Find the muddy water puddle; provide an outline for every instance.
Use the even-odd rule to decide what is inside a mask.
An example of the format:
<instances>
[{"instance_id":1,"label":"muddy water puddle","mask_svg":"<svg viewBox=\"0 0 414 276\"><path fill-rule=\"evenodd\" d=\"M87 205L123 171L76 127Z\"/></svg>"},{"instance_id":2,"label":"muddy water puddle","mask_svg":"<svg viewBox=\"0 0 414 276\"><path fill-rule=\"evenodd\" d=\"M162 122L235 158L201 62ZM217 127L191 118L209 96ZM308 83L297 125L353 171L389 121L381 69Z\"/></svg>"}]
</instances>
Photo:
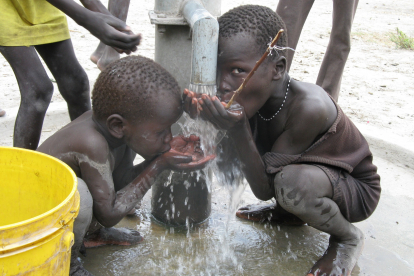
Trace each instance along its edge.
<instances>
[{"instance_id":1,"label":"muddy water puddle","mask_svg":"<svg viewBox=\"0 0 414 276\"><path fill-rule=\"evenodd\" d=\"M95 275L305 275L313 264L323 253L328 245L328 235L307 226L293 227L254 223L236 218L231 207L228 190L213 184L212 191L212 214L204 224L195 227L189 231L184 228L168 228L153 220L151 214L151 190L143 199L141 210L137 217L123 219L116 227L127 227L138 230L145 239L140 245L126 247L118 246L109 246L87 250L87 257L83 258L85 268ZM414 226L414 201L411 193L414 174L384 159L377 158L376 163L382 176L383 190L380 203L372 216L368 220L355 224L365 233L365 248L351 275L414 275L414 235L412 230ZM259 202L248 187L242 192L240 206ZM396 192L396 180L398 175L405 176L399 178L398 184L404 187L405 194Z\"/></svg>"},{"instance_id":2,"label":"muddy water puddle","mask_svg":"<svg viewBox=\"0 0 414 276\"><path fill-rule=\"evenodd\" d=\"M116 227L126 227L137 229L144 237L144 241L139 245L127 247L115 246L110 246L87 250L84 267L96 275L303 275L322 254L327 246L328 236L308 226L298 227L279 226L275 224L265 224L253 223L239 219L228 212L228 194L223 188L213 192L212 214L206 222L189 230L184 228L169 228L154 221L150 213L150 191L143 200L141 211L137 217L124 219ZM245 199L243 203L255 203L256 200L249 202Z\"/></svg>"}]
</instances>

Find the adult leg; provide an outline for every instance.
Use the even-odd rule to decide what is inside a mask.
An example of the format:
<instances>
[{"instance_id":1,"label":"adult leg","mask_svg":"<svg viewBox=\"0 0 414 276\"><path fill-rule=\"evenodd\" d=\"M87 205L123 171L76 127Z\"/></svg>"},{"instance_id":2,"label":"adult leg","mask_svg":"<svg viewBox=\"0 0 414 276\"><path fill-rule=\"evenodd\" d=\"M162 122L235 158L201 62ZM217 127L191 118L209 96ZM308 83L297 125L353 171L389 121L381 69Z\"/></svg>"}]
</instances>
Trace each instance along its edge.
<instances>
[{"instance_id":1,"label":"adult leg","mask_svg":"<svg viewBox=\"0 0 414 276\"><path fill-rule=\"evenodd\" d=\"M95 51L91 54L90 59L93 63L97 64L99 60L102 56L106 45L100 41Z\"/></svg>"},{"instance_id":2,"label":"adult leg","mask_svg":"<svg viewBox=\"0 0 414 276\"><path fill-rule=\"evenodd\" d=\"M340 87L343 71L351 48L351 42L350 37L351 29L358 3L358 0L333 0L333 15L332 28L329 42L317 79L316 83L323 88L338 102Z\"/></svg>"},{"instance_id":3,"label":"adult leg","mask_svg":"<svg viewBox=\"0 0 414 276\"><path fill-rule=\"evenodd\" d=\"M130 0L109 0L108 7L108 8L112 15L126 22L126 20L130 3ZM120 58L120 54L110 46L105 46L102 55L99 59L97 63L98 68L102 71L112 62L117 60Z\"/></svg>"},{"instance_id":4,"label":"adult leg","mask_svg":"<svg viewBox=\"0 0 414 276\"><path fill-rule=\"evenodd\" d=\"M275 176L275 183L276 198L279 204L287 211L297 216L311 226L319 230L327 233L331 235L328 248L324 254L311 269L308 275L349 275L362 251L364 240L363 233L356 227L344 218L339 209L338 205L332 200L333 192L332 184L327 176L320 168L310 165L288 165Z\"/></svg>"},{"instance_id":5,"label":"adult leg","mask_svg":"<svg viewBox=\"0 0 414 276\"><path fill-rule=\"evenodd\" d=\"M14 130L13 146L36 150L38 145L45 114L50 102L53 92L53 86L34 48L34 47L17 46L9 47L0 46L0 51L11 66L15 75L20 89L21 99L19 110L16 118Z\"/></svg>"},{"instance_id":6,"label":"adult leg","mask_svg":"<svg viewBox=\"0 0 414 276\"><path fill-rule=\"evenodd\" d=\"M296 49L301 32L310 10L315 0L280 0L275 13L279 14L285 23L287 31L288 39L288 47ZM289 71L294 55L294 51L288 51L287 58L287 70Z\"/></svg>"},{"instance_id":7,"label":"adult leg","mask_svg":"<svg viewBox=\"0 0 414 276\"><path fill-rule=\"evenodd\" d=\"M43 59L56 80L60 92L67 103L70 118L73 120L87 111L91 109L89 89L89 81L86 73L81 66L76 58L71 40L70 39L59 42L34 46Z\"/></svg>"},{"instance_id":8,"label":"adult leg","mask_svg":"<svg viewBox=\"0 0 414 276\"><path fill-rule=\"evenodd\" d=\"M71 258L70 271L69 275L74 275L78 276L85 275L91 275L82 265L78 258L80 250L82 246L84 237L91 223L93 211L93 200L89 190L86 184L82 179L78 178L78 190L80 197L80 207L78 215L74 222L73 232L75 240L71 250Z\"/></svg>"}]
</instances>

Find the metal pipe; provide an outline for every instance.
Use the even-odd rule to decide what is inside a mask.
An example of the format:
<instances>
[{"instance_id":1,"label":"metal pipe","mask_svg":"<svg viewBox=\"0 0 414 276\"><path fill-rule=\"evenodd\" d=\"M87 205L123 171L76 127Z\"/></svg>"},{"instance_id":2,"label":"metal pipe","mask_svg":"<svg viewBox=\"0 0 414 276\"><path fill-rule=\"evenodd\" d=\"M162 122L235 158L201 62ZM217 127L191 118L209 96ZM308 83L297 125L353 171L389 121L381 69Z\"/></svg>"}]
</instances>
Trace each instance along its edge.
<instances>
[{"instance_id":1,"label":"metal pipe","mask_svg":"<svg viewBox=\"0 0 414 276\"><path fill-rule=\"evenodd\" d=\"M184 17L190 26L192 31L192 37L191 74L190 83L194 85L216 85L217 54L218 48L218 36L219 26L217 21L204 7L198 0L189 0L183 2L181 10Z\"/></svg>"}]
</instances>

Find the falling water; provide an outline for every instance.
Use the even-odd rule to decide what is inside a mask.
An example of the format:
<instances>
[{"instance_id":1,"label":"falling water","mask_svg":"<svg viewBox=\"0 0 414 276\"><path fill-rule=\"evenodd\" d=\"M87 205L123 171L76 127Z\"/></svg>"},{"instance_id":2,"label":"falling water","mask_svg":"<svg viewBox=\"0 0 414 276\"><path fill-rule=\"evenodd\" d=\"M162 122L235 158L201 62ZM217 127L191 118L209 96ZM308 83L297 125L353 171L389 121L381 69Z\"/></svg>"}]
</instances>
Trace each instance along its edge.
<instances>
[{"instance_id":1,"label":"falling water","mask_svg":"<svg viewBox=\"0 0 414 276\"><path fill-rule=\"evenodd\" d=\"M270 224L257 224L235 218L235 210L240 204L257 203L256 199L243 181L242 173L236 163L230 172L221 173L219 167L220 155L201 172L192 172L196 178L204 177L212 198L211 215L205 222L199 225L191 225L187 217L185 226L179 227L165 226L154 221L151 215L151 193L144 197L138 217L124 219L117 227L136 228L144 238L144 242L136 246L128 247L106 247L88 250L85 267L96 275L213 275L299 275L307 271L324 251L327 245L327 236L309 227L297 227L277 226ZM201 139L201 143L205 154L215 153L218 140L227 139L224 132L216 130L209 122L187 118L181 126L184 135L197 134ZM167 172L164 183L167 193L177 188L171 182L174 173ZM215 87L193 87L192 91L211 95L215 94ZM182 196L182 205L190 208L191 194ZM176 208L178 204L168 208L175 211L173 216L182 216L182 212ZM183 181L184 190L195 184ZM160 198L159 204L167 204ZM243 193L243 201L240 200Z\"/></svg>"}]
</instances>

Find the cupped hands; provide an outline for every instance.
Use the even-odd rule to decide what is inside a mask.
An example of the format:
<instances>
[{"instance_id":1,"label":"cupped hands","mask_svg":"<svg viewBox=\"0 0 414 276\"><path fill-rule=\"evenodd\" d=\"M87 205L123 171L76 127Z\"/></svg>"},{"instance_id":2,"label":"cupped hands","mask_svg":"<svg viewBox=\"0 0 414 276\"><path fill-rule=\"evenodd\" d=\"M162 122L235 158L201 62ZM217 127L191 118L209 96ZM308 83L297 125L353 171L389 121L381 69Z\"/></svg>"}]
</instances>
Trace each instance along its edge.
<instances>
[{"instance_id":1,"label":"cupped hands","mask_svg":"<svg viewBox=\"0 0 414 276\"><path fill-rule=\"evenodd\" d=\"M172 170L187 171L197 170L202 169L206 166L209 161L213 160L216 156L215 154L204 156L204 153L200 146L200 138L195 135L190 135L188 138L182 135L174 136L170 143L171 149L160 156L160 157L164 162L165 166Z\"/></svg>"}]
</instances>

